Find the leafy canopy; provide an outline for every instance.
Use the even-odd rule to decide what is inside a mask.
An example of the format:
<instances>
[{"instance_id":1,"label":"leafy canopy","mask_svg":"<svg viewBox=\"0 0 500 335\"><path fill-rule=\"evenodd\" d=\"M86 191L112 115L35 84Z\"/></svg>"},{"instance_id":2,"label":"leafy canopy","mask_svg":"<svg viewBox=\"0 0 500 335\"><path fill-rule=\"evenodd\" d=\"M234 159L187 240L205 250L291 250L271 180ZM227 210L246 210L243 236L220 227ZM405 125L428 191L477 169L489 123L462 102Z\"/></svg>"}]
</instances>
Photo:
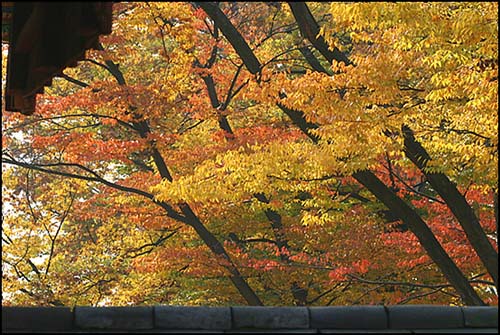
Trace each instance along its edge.
<instances>
[{"instance_id":1,"label":"leafy canopy","mask_svg":"<svg viewBox=\"0 0 500 335\"><path fill-rule=\"evenodd\" d=\"M114 3L113 34L100 38L104 49L88 51L87 60L63 73L79 81L80 86L60 78L38 98L36 113L30 117L6 112L2 114L3 290L3 304L42 305L115 305L142 304L228 305L246 304L241 278L265 305L393 304L413 303L458 304L463 303L405 225L350 175L368 168L415 209L487 304L498 303L491 280L449 208L429 185L421 172L406 156L401 128L408 124L431 158L426 171L443 173L455 183L471 205L492 243L496 240L494 199L498 180L498 15L496 3L309 3L326 42L348 55L351 64L326 61L301 34L289 6L283 3L223 3L219 5L263 65L258 75L252 75L220 29L201 8L181 2ZM302 112L307 122L319 126L310 131L320 139L314 144L276 104Z\"/></svg>"}]
</instances>

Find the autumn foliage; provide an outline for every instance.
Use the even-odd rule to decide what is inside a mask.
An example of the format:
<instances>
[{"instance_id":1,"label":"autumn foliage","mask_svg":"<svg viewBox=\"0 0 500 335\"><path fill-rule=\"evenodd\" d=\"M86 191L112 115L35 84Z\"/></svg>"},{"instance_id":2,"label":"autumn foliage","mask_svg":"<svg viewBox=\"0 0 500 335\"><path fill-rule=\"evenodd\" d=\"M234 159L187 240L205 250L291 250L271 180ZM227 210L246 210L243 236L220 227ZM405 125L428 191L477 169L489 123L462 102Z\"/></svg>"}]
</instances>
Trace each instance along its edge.
<instances>
[{"instance_id":1,"label":"autumn foliage","mask_svg":"<svg viewBox=\"0 0 500 335\"><path fill-rule=\"evenodd\" d=\"M497 304L497 274L491 264L498 264L498 8L496 3L277 3L234 2L228 3L139 2L114 4L113 34L101 38L102 50L90 50L78 67L68 69L37 100L37 111L31 116L2 112L2 236L3 304L24 305L282 305L423 304L470 305Z\"/></svg>"}]
</instances>

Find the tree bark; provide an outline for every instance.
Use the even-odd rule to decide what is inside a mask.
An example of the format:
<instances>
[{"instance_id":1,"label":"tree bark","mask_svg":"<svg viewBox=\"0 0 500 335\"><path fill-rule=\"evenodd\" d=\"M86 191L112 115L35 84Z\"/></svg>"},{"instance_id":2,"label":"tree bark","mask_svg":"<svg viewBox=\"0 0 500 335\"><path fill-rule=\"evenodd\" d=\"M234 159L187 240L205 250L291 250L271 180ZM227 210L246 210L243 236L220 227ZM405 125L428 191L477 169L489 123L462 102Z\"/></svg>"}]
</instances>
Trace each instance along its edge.
<instances>
[{"instance_id":1,"label":"tree bark","mask_svg":"<svg viewBox=\"0 0 500 335\"><path fill-rule=\"evenodd\" d=\"M302 35L310 41L313 45L331 64L334 59L339 62L343 62L348 66L350 63L349 59L336 47L331 51L323 37L319 35L320 31L319 26L314 18L307 5L303 2L288 2L288 3L297 22Z\"/></svg>"},{"instance_id":2,"label":"tree bark","mask_svg":"<svg viewBox=\"0 0 500 335\"><path fill-rule=\"evenodd\" d=\"M253 74L260 72L261 65L251 49L238 31L226 16L221 10L216 2L195 2L197 6L201 7L217 25L217 26L227 39L243 60L249 71Z\"/></svg>"},{"instance_id":3,"label":"tree bark","mask_svg":"<svg viewBox=\"0 0 500 335\"><path fill-rule=\"evenodd\" d=\"M323 67L319 61L309 48L310 47L300 47L299 50L309 64L315 71L324 73L329 74L327 70Z\"/></svg>"}]
</instances>

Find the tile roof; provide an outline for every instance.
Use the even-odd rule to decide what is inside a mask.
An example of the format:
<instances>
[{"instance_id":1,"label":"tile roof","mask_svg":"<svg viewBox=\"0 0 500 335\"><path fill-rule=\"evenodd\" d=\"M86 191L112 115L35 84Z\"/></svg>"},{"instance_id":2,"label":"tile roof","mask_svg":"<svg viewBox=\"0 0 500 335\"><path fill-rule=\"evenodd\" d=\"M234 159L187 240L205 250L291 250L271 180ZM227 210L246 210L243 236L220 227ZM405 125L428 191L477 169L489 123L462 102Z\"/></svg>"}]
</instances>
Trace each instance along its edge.
<instances>
[{"instance_id":1,"label":"tile roof","mask_svg":"<svg viewBox=\"0 0 500 335\"><path fill-rule=\"evenodd\" d=\"M5 93L5 111L16 111L29 115L33 113L35 108L36 95L43 92L45 86L50 86L54 77L60 74L67 67L76 66L77 62L84 58L86 49L97 48L98 36L111 33L112 15L112 2L2 2L2 42L9 43L9 51L7 63L7 79Z\"/></svg>"},{"instance_id":2,"label":"tile roof","mask_svg":"<svg viewBox=\"0 0 500 335\"><path fill-rule=\"evenodd\" d=\"M348 333L498 333L498 307L460 307L429 305L365 306L293 307L264 307L242 306L223 307L185 306L160 306L112 307L76 307L72 309L68 307L2 307L2 332L32 332L99 333L103 332L174 333Z\"/></svg>"}]
</instances>

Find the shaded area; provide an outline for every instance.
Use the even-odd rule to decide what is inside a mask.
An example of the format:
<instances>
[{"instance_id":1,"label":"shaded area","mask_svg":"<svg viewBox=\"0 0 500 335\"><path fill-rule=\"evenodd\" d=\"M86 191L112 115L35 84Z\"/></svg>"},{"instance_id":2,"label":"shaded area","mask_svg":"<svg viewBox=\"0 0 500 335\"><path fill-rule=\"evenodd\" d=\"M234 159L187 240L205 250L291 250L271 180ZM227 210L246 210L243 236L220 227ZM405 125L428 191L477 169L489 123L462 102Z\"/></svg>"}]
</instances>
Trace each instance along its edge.
<instances>
[{"instance_id":1,"label":"shaded area","mask_svg":"<svg viewBox=\"0 0 500 335\"><path fill-rule=\"evenodd\" d=\"M43 93L44 87L51 85L52 79L66 68L76 66L78 61L83 59L87 49L96 48L99 35L111 33L112 17L112 2L2 2L2 12L7 14L2 16L2 42L9 42L9 52L7 64L7 79L5 93L5 110L20 112L29 116L35 110L36 94Z\"/></svg>"}]
</instances>

